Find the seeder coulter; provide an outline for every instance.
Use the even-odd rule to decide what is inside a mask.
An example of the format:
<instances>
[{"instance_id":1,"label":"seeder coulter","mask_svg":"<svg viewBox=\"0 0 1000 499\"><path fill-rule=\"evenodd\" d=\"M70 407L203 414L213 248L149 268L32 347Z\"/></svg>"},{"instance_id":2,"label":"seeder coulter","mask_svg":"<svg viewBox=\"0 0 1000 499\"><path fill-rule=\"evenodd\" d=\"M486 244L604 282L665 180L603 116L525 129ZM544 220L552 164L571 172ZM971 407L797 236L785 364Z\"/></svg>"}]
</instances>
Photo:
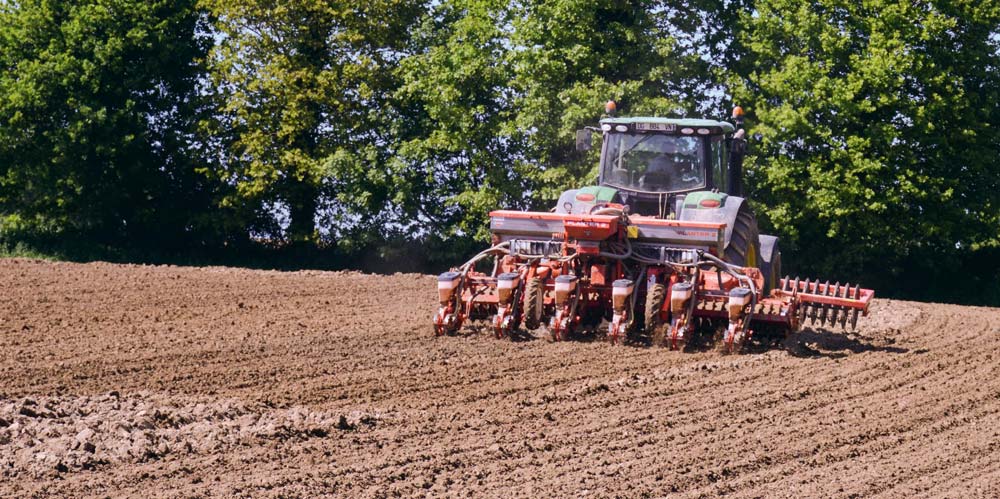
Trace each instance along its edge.
<instances>
[{"instance_id":1,"label":"seeder coulter","mask_svg":"<svg viewBox=\"0 0 1000 499\"><path fill-rule=\"evenodd\" d=\"M485 321L498 338L546 327L552 340L566 340L582 329L595 329L606 320L608 341L617 344L633 333L643 331L657 344L680 350L696 334L715 336L725 351L738 351L752 339L787 335L808 320L854 327L859 315L866 315L874 293L870 289L805 279L780 278L780 254L777 237L758 235L755 216L739 193L744 144L743 131L726 122L653 118L611 118L600 121L603 138L599 186L564 192L553 212L494 211L490 214L493 245L464 264L438 277L440 307L433 320L437 335L451 334L470 321ZM590 132L578 133L578 147L588 149ZM740 127L742 113L738 107L733 116Z\"/></svg>"}]
</instances>

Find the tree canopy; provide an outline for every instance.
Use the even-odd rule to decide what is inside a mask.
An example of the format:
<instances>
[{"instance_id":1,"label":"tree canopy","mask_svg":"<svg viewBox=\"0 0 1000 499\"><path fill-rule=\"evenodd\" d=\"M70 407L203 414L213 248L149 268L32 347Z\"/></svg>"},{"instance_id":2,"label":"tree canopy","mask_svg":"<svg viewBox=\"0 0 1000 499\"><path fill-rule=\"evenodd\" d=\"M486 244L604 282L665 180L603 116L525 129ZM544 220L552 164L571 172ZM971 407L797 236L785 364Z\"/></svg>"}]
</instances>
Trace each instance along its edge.
<instances>
[{"instance_id":1,"label":"tree canopy","mask_svg":"<svg viewBox=\"0 0 1000 499\"><path fill-rule=\"evenodd\" d=\"M755 131L761 134L750 174L761 211L798 254L813 260L807 265L825 274L844 267L897 275L913 270L914 261L943 268L957 251L997 246L1000 209L997 150L1000 141L1000 63L996 35L1000 20L1000 5L975 2L910 2L886 0L860 3L821 0L808 2L774 0L757 3L755 11L743 14L739 36L753 69L739 76L733 94L750 108Z\"/></svg>"},{"instance_id":2,"label":"tree canopy","mask_svg":"<svg viewBox=\"0 0 1000 499\"><path fill-rule=\"evenodd\" d=\"M598 155L574 150L573 131L598 122L605 101L614 98L625 115L725 118L733 103L745 107L751 143L744 184L765 229L782 237L786 267L809 274L861 277L891 294L911 296L957 269L999 269L1000 184L1000 6L994 2L787 0L697 0L680 5L662 0L515 0L231 1L27 0L0 4L0 243L39 233L122 246L240 248L257 245L336 249L343 256L425 254L424 261L444 262L486 241L487 213L494 208L548 209L562 190L595 182ZM990 287L1000 300L1000 284L983 279L969 285Z\"/></svg>"},{"instance_id":3,"label":"tree canopy","mask_svg":"<svg viewBox=\"0 0 1000 499\"><path fill-rule=\"evenodd\" d=\"M170 238L195 233L209 222L203 217L209 208L211 187L193 171L199 160L196 123L203 110L198 92L199 61L210 47L199 12L190 1L135 2L115 0L64 2L28 0L0 3L0 218L3 231L39 228L115 241L139 237L161 245Z\"/></svg>"},{"instance_id":4,"label":"tree canopy","mask_svg":"<svg viewBox=\"0 0 1000 499\"><path fill-rule=\"evenodd\" d=\"M393 69L406 52L409 31L423 4L413 0L375 0L361 3L300 0L279 3L252 1L205 0L204 5L214 17L219 40L208 62L219 110L210 129L224 142L222 168L205 168L204 172L218 181L232 183L234 188L222 201L224 206L237 207L250 227L270 237L283 235L295 242L315 242L319 236L316 220L321 219L335 239L359 227L371 229L386 220L378 215L385 206L393 178L386 166L393 152L392 127L392 93L399 85ZM284 232L275 225L275 210L286 212L289 222Z\"/></svg>"}]
</instances>

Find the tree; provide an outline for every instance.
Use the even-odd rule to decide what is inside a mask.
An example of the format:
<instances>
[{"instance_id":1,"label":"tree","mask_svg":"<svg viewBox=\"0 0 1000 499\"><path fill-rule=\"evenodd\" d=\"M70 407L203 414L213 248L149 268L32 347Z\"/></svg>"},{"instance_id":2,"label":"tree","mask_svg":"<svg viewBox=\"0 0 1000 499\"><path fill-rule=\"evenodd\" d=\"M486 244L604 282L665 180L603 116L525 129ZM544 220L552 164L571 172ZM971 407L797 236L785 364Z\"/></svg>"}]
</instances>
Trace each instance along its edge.
<instances>
[{"instance_id":1,"label":"tree","mask_svg":"<svg viewBox=\"0 0 1000 499\"><path fill-rule=\"evenodd\" d=\"M375 0L368 2L329 2L313 0L282 2L206 0L205 5L218 20L215 24L220 40L211 57L214 89L223 105L212 129L224 145L225 167L213 173L217 179L235 186L221 204L240 208L245 222L256 232L297 242L317 241L317 218L326 214L334 238L353 230L376 230L393 181L386 167L393 150L389 136L392 115L385 114L387 98L396 85L392 69L400 59L410 25L421 10L422 2L403 0ZM286 228L279 227L282 212L290 218Z\"/></svg>"},{"instance_id":2,"label":"tree","mask_svg":"<svg viewBox=\"0 0 1000 499\"><path fill-rule=\"evenodd\" d=\"M573 134L577 129L598 123L606 100L620 99L629 112L674 115L689 113L701 96L688 92L697 53L677 50L676 39L669 35L674 17L657 3L601 0L508 2L484 0L453 0L440 3L424 20L415 40L419 45L401 66L404 84L399 95L408 106L403 114L411 117L400 152L401 171L419 172L413 182L425 196L418 204L432 208L422 219L448 227L454 219L457 234L487 235L487 212L499 208L525 208L548 209L563 189L596 182L597 152L581 155L574 150Z\"/></svg>"},{"instance_id":3,"label":"tree","mask_svg":"<svg viewBox=\"0 0 1000 499\"><path fill-rule=\"evenodd\" d=\"M749 169L750 183L766 218L794 249L801 269L826 273L865 275L876 282L933 269L944 270L966 249L997 245L1000 199L996 153L1000 140L1000 53L995 35L1000 22L1000 6L995 3L881 0L870 2L759 0L754 11L742 16L740 43L748 53L733 95L750 109L753 129L764 137L756 146L756 166Z\"/></svg>"},{"instance_id":4,"label":"tree","mask_svg":"<svg viewBox=\"0 0 1000 499\"><path fill-rule=\"evenodd\" d=\"M208 42L199 32L200 15L191 1L132 2L112 0L58 2L28 0L0 3L0 218L0 230L8 234L15 231L81 234L114 244L165 244L192 237L202 228L211 188L195 172L195 122L201 109L196 87L201 71L197 61L206 53Z\"/></svg>"},{"instance_id":5,"label":"tree","mask_svg":"<svg viewBox=\"0 0 1000 499\"><path fill-rule=\"evenodd\" d=\"M405 179L399 200L416 231L428 231L440 237L474 234L485 237L484 221L489 211L501 206L525 207L531 177L521 153L522 138L505 127L515 114L509 83L512 73L508 60L510 20L507 1L453 0L436 5L423 19L415 33L411 55L402 62L399 73L403 83L397 93L401 119L395 128L400 146L394 162L395 170Z\"/></svg>"},{"instance_id":6,"label":"tree","mask_svg":"<svg viewBox=\"0 0 1000 499\"><path fill-rule=\"evenodd\" d=\"M582 156L574 151L574 131L599 120L605 100L615 99L626 113L634 115L682 116L694 111L704 95L691 87L692 68L701 68L696 52L681 50L674 30L677 12L664 2L598 0L568 1L525 1L517 10L512 43L517 49L512 52L514 106L520 111L511 126L527 133L528 157L543 171L536 199L540 205L549 206L566 187L586 185L597 181L597 153ZM709 80L711 75L702 75L702 80Z\"/></svg>"}]
</instances>

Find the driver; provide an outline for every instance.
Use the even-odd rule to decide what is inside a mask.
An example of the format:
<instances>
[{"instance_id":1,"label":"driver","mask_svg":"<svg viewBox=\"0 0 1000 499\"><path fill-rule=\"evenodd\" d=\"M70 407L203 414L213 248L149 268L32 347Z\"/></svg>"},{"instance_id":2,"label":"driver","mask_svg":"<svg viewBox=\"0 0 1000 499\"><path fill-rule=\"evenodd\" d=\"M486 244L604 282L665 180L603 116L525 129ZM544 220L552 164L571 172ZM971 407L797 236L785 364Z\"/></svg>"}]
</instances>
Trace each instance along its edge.
<instances>
[{"instance_id":1,"label":"driver","mask_svg":"<svg viewBox=\"0 0 1000 499\"><path fill-rule=\"evenodd\" d=\"M648 163L647 173L651 173L663 175L669 174L671 162L664 154L657 154Z\"/></svg>"},{"instance_id":2,"label":"driver","mask_svg":"<svg viewBox=\"0 0 1000 499\"><path fill-rule=\"evenodd\" d=\"M670 182L672 162L665 154L658 154L649 161L645 174L640 179L641 188L653 190L667 186Z\"/></svg>"}]
</instances>

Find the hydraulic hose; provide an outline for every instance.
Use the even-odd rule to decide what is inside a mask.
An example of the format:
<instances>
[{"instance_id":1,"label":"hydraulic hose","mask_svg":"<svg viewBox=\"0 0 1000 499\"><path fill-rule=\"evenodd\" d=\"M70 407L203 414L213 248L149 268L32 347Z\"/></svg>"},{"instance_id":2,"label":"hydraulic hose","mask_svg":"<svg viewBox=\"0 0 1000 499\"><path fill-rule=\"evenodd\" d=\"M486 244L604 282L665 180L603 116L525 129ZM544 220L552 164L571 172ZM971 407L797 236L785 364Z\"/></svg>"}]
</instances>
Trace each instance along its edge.
<instances>
[{"instance_id":1,"label":"hydraulic hose","mask_svg":"<svg viewBox=\"0 0 1000 499\"><path fill-rule=\"evenodd\" d=\"M464 276L473 265L480 260L495 253L504 251L509 248L510 244L509 242L504 242L491 247L482 251L473 257L460 267L460 269Z\"/></svg>"},{"instance_id":2,"label":"hydraulic hose","mask_svg":"<svg viewBox=\"0 0 1000 499\"><path fill-rule=\"evenodd\" d=\"M598 254L603 257L613 259L620 260L624 260L633 257L633 252L631 244L628 238L625 238L624 242L624 246L625 252L621 254L617 253L601 252Z\"/></svg>"}]
</instances>

